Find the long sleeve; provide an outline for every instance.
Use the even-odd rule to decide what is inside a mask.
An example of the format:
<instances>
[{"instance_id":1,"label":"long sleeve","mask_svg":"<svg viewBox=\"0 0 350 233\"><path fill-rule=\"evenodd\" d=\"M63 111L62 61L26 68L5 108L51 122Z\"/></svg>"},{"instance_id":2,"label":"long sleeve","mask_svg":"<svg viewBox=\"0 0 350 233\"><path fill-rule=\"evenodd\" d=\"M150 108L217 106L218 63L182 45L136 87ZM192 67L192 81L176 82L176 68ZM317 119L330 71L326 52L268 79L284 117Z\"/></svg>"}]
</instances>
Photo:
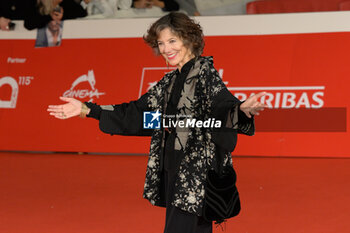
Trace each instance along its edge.
<instances>
[{"instance_id":1,"label":"long sleeve","mask_svg":"<svg viewBox=\"0 0 350 233\"><path fill-rule=\"evenodd\" d=\"M176 1L172 0L163 0L163 1L165 5L165 8L164 6L163 10L168 11L178 11L179 9L179 5Z\"/></svg>"},{"instance_id":2,"label":"long sleeve","mask_svg":"<svg viewBox=\"0 0 350 233\"><path fill-rule=\"evenodd\" d=\"M224 127L231 128L237 130L237 133L244 134L251 136L254 135L255 131L254 118L248 118L245 113L240 110L240 106L241 102L234 96L229 92L227 88L223 88L213 100L213 111L218 119L219 117L224 123Z\"/></svg>"},{"instance_id":3,"label":"long sleeve","mask_svg":"<svg viewBox=\"0 0 350 233\"><path fill-rule=\"evenodd\" d=\"M141 98L136 101L132 101L128 103L125 103L117 105L99 105L92 103L87 102L86 104L91 110L87 116L99 120L99 129L105 133L111 134L115 134L129 136L149 136L152 134L152 130L147 129L143 129L143 112L149 110L147 103L148 94L146 92Z\"/></svg>"},{"instance_id":4,"label":"long sleeve","mask_svg":"<svg viewBox=\"0 0 350 233\"><path fill-rule=\"evenodd\" d=\"M250 118L248 118L244 112L240 110L240 103L236 108L231 110L231 115L233 110L238 112L238 133L245 134L249 136L253 136L255 133L255 127L254 120L254 116L253 116Z\"/></svg>"},{"instance_id":5,"label":"long sleeve","mask_svg":"<svg viewBox=\"0 0 350 233\"><path fill-rule=\"evenodd\" d=\"M212 133L212 140L216 146L217 171L219 172L223 170L223 166L225 159L229 158L228 161L230 161L230 152L234 151L237 143L237 133L245 134L250 136L254 134L255 129L254 122L254 118L248 118L240 109L241 102L229 92L225 86L214 98L212 104L212 110L214 118L220 120L224 124L218 129L214 129Z\"/></svg>"},{"instance_id":6,"label":"long sleeve","mask_svg":"<svg viewBox=\"0 0 350 233\"><path fill-rule=\"evenodd\" d=\"M63 0L60 4L64 10L63 19L63 20L68 19L72 19L79 18L87 16L87 12L81 5L77 3L73 0Z\"/></svg>"},{"instance_id":7,"label":"long sleeve","mask_svg":"<svg viewBox=\"0 0 350 233\"><path fill-rule=\"evenodd\" d=\"M30 11L35 10L36 2L35 0L1 0L0 3L0 17L4 17L13 20L24 20L26 16Z\"/></svg>"},{"instance_id":8,"label":"long sleeve","mask_svg":"<svg viewBox=\"0 0 350 233\"><path fill-rule=\"evenodd\" d=\"M36 12L32 12L26 16L24 22L25 29L32 30L36 28L41 28L46 26L52 19L50 15L40 15L40 14Z\"/></svg>"},{"instance_id":9,"label":"long sleeve","mask_svg":"<svg viewBox=\"0 0 350 233\"><path fill-rule=\"evenodd\" d=\"M31 30L37 28L41 28L46 26L52 19L50 15L41 15L38 10L36 6L36 1L34 0L26 0L26 4L27 12L24 18L24 25L26 29Z\"/></svg>"},{"instance_id":10,"label":"long sleeve","mask_svg":"<svg viewBox=\"0 0 350 233\"><path fill-rule=\"evenodd\" d=\"M10 14L8 13L10 6L9 1L7 0L3 0L1 1L0 2L0 17L10 18Z\"/></svg>"},{"instance_id":11,"label":"long sleeve","mask_svg":"<svg viewBox=\"0 0 350 233\"><path fill-rule=\"evenodd\" d=\"M46 26L52 19L53 18L49 15L41 15L38 10L36 6L36 1L30 0L26 0L26 5L28 10L24 20L24 25L26 29L31 30L37 28L41 28ZM63 20L66 19L73 19L81 17L85 17L87 14L86 10L84 10L82 6L72 0L65 0L60 3L63 9Z\"/></svg>"}]
</instances>

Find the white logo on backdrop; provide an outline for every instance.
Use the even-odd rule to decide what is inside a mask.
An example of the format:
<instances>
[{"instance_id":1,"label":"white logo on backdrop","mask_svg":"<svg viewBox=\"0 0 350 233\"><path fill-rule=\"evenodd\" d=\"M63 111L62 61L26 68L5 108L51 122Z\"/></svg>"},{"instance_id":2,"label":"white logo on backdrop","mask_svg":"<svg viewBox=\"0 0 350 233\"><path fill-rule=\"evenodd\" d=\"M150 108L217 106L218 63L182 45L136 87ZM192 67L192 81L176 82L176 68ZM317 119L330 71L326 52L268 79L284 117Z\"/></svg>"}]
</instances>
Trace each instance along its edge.
<instances>
[{"instance_id":1,"label":"white logo on backdrop","mask_svg":"<svg viewBox=\"0 0 350 233\"><path fill-rule=\"evenodd\" d=\"M4 85L6 84L10 85L10 86L12 90L11 95L11 99L9 100L1 100L0 98L0 108L16 108L16 106L18 94L19 87L17 81L13 78L8 76L0 79L0 88Z\"/></svg>"},{"instance_id":2,"label":"white logo on backdrop","mask_svg":"<svg viewBox=\"0 0 350 233\"><path fill-rule=\"evenodd\" d=\"M89 70L87 76L86 74L82 75L75 80L72 84L70 89L64 92L63 96L66 97L78 98L82 99L86 98L90 98L89 102L90 101L93 101L94 96L95 97L99 98L100 95L105 95L105 93L99 92L97 88L95 88L96 82L96 81L93 70ZM84 82L88 82L91 88L92 89L75 89L78 85L79 84Z\"/></svg>"},{"instance_id":3,"label":"white logo on backdrop","mask_svg":"<svg viewBox=\"0 0 350 233\"><path fill-rule=\"evenodd\" d=\"M237 98L242 101L246 100L248 97L259 92L264 91L266 92L266 95L261 98L261 102L267 104L268 107L273 108L284 108L282 109L299 108L303 107L306 108L322 108L324 105L324 96L325 86L291 86L253 87L239 87L229 86L227 81L223 81L229 91ZM139 98L143 92L147 91L158 83L153 77L149 80L145 78L145 74L151 71L157 71L164 70L164 73L176 68L172 67L169 68L165 67L144 67L142 71L141 82L139 90ZM223 79L224 69L219 69L218 72L221 79ZM146 87L145 90L143 89L144 85ZM148 78L151 75L147 75Z\"/></svg>"},{"instance_id":4,"label":"white logo on backdrop","mask_svg":"<svg viewBox=\"0 0 350 233\"><path fill-rule=\"evenodd\" d=\"M7 59L7 63L25 63L27 59L25 58L16 58L8 57Z\"/></svg>"},{"instance_id":5,"label":"white logo on backdrop","mask_svg":"<svg viewBox=\"0 0 350 233\"><path fill-rule=\"evenodd\" d=\"M263 91L267 92L265 96L261 97L261 102L266 104L270 108L280 108L284 109L301 108L322 108L324 105L324 96L325 86L277 86L265 87L259 86L261 87L228 87L228 90L232 92L236 98L242 101L246 99L250 96L259 92Z\"/></svg>"}]
</instances>

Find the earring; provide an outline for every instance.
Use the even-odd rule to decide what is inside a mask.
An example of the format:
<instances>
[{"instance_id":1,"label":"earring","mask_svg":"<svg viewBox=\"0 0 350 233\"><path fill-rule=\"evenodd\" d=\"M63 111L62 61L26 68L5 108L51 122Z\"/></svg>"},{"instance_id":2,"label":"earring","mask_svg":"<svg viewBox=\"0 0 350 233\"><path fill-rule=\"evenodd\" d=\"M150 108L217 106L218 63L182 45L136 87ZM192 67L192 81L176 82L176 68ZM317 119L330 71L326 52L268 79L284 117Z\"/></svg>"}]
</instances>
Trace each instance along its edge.
<instances>
[{"instance_id":1,"label":"earring","mask_svg":"<svg viewBox=\"0 0 350 233\"><path fill-rule=\"evenodd\" d=\"M168 69L169 67L168 60L166 58L166 65Z\"/></svg>"}]
</instances>

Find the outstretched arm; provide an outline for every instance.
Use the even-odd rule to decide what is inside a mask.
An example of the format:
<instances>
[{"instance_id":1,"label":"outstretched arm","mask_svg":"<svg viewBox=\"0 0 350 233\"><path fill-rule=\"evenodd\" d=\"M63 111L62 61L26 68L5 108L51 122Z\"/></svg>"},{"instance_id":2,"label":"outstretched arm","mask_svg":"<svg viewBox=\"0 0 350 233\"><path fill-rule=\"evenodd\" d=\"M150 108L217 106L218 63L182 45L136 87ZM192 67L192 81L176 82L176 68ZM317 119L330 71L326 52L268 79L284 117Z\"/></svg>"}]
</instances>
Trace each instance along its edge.
<instances>
[{"instance_id":1,"label":"outstretched arm","mask_svg":"<svg viewBox=\"0 0 350 233\"><path fill-rule=\"evenodd\" d=\"M213 114L216 119L220 119L224 123L224 127L229 128L236 129L238 133L249 135L254 135L255 131L254 120L254 115L259 115L260 111L264 111L262 110L267 106L259 102L259 98L266 94L262 92L250 97L242 103L226 89L228 88L223 88L217 96L215 96L213 103Z\"/></svg>"},{"instance_id":2,"label":"outstretched arm","mask_svg":"<svg viewBox=\"0 0 350 233\"><path fill-rule=\"evenodd\" d=\"M141 98L136 101L132 101L128 103L124 103L119 105L99 105L87 102L83 103L73 98L60 97L60 99L66 102L65 104L57 105L51 105L47 108L51 115L59 119L66 119L77 116L85 117L85 116L99 120L99 126L102 131L109 134L127 135L134 136L149 136L152 134L152 130L148 130L143 129L143 111L149 111L147 103L147 98L148 94L146 93Z\"/></svg>"}]
</instances>

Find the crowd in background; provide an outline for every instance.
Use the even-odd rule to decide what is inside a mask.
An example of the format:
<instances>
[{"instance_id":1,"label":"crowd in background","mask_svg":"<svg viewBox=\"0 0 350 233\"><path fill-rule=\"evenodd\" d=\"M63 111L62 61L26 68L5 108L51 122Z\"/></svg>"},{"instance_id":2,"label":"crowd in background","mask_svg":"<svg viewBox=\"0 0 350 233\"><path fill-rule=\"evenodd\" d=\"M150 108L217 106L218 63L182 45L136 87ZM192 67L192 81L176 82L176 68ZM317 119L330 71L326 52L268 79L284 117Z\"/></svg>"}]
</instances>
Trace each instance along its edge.
<instances>
[{"instance_id":1,"label":"crowd in background","mask_svg":"<svg viewBox=\"0 0 350 233\"><path fill-rule=\"evenodd\" d=\"M30 30L44 27L53 20L59 22L66 19L87 18L94 16L98 16L101 18L112 18L120 15L133 17L136 13L142 16L146 12L151 12L146 16L160 16L157 12L161 12L165 13L171 11L176 11L180 10L190 15L200 15L196 7L195 0L24 0L0 0L0 28L4 31L14 30L15 24L10 21L17 20L24 20L24 25L26 29ZM150 10L154 8L154 12Z\"/></svg>"},{"instance_id":2,"label":"crowd in background","mask_svg":"<svg viewBox=\"0 0 350 233\"><path fill-rule=\"evenodd\" d=\"M17 20L23 20L25 28L29 30L45 27L51 22L51 26L57 24L62 24L64 19L72 19L79 18L88 19L111 18L160 17L166 14L170 11L180 11L191 16L200 16L250 14L262 14L281 13L304 12L337 11L347 10L350 11L350 0L248 0L0 0L0 30L5 31L14 30L16 25L10 21Z\"/></svg>"}]
</instances>

